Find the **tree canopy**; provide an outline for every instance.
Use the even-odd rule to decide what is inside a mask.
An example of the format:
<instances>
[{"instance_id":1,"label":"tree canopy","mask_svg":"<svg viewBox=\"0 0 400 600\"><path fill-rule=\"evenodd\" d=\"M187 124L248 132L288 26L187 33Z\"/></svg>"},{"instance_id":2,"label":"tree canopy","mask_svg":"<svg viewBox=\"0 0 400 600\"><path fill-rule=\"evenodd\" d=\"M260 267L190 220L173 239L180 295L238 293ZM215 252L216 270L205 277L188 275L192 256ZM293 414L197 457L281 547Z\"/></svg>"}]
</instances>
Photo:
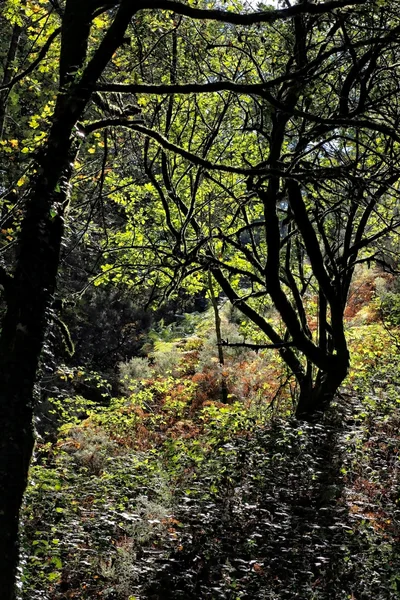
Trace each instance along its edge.
<instances>
[{"instance_id":1,"label":"tree canopy","mask_svg":"<svg viewBox=\"0 0 400 600\"><path fill-rule=\"evenodd\" d=\"M2 64L0 90L1 285L3 292L3 316L0 340L0 423L8 434L0 443L0 529L6 533L0 541L0 584L7 600L15 597L14 582L18 557L17 526L34 441L33 416L36 379L48 323L57 298L57 276L78 244L85 248L89 283L100 285L112 281L134 288L149 302L184 289L191 294L215 286L259 331L258 347L278 352L296 386L296 417L313 421L327 409L348 372L350 357L343 319L356 264L377 262L389 271L393 266L393 239L400 225L398 209L399 165L399 2L376 0L337 0L285 3L277 8L238 2L154 1L5 0L0 9Z\"/></svg>"}]
</instances>

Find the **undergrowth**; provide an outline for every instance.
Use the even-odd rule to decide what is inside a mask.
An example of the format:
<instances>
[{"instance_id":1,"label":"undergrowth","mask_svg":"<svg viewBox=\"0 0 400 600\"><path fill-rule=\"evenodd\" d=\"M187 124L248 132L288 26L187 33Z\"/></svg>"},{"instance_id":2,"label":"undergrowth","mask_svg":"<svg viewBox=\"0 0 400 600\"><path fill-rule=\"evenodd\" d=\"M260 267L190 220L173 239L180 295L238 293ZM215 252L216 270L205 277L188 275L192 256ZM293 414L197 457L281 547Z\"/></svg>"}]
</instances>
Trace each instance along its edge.
<instances>
[{"instance_id":1,"label":"undergrowth","mask_svg":"<svg viewBox=\"0 0 400 600\"><path fill-rule=\"evenodd\" d=\"M219 365L206 318L199 316L196 322L180 324L181 332L170 326L164 337L157 331L148 357L133 360L121 367L122 395L103 407L73 397L62 411L58 400L53 401L60 423L57 440L38 442L23 514L21 577L21 599L63 600L68 598L118 600L218 599L388 600L400 597L399 458L400 393L395 317L390 312L391 324L378 319L381 303L367 279L362 281L347 310L347 326L353 366L336 404L319 424L307 425L292 418L293 383L276 355L229 350L224 365ZM224 320L230 336L243 336L246 326ZM220 403L222 378L228 389L228 404Z\"/></svg>"}]
</instances>

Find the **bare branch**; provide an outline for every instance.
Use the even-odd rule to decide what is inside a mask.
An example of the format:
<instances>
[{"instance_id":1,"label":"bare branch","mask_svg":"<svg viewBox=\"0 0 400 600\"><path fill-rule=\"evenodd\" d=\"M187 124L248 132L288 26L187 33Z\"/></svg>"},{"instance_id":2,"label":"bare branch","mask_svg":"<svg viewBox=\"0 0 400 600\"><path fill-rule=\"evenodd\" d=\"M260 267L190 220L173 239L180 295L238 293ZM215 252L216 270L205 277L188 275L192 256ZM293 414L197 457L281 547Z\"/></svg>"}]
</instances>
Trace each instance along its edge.
<instances>
[{"instance_id":1,"label":"bare branch","mask_svg":"<svg viewBox=\"0 0 400 600\"><path fill-rule=\"evenodd\" d=\"M96 86L96 90L102 92L108 92L150 94L162 95L210 93L225 91L232 91L237 93L250 94L261 94L266 89L289 79L292 79L295 75L288 74L270 81L257 84L240 84L229 80L200 83L168 84L149 84L143 83L139 84L135 83L131 84L113 83L101 83Z\"/></svg>"},{"instance_id":2,"label":"bare branch","mask_svg":"<svg viewBox=\"0 0 400 600\"><path fill-rule=\"evenodd\" d=\"M128 128L143 134L148 137L154 139L163 149L171 151L183 157L192 163L210 170L234 173L244 175L265 175L272 174L272 170L266 167L258 168L244 168L221 164L216 164L185 149L175 144L170 141L160 133L143 125L141 121L136 120L130 121L126 118L107 118L81 127L83 133L87 135L99 129L111 126L119 126ZM274 170L274 174L280 176L288 176L284 171ZM296 177L293 173L290 177Z\"/></svg>"},{"instance_id":3,"label":"bare branch","mask_svg":"<svg viewBox=\"0 0 400 600\"><path fill-rule=\"evenodd\" d=\"M301 117L311 122L317 123L330 128L342 127L356 129L365 129L379 132L383 134L387 135L395 141L400 143L400 137L395 128L385 123L373 121L369 119L353 118L344 118L339 115L334 115L330 118L325 118L294 107L281 102L273 96L265 89L263 96L271 105L280 110L284 114Z\"/></svg>"},{"instance_id":4,"label":"bare branch","mask_svg":"<svg viewBox=\"0 0 400 600\"><path fill-rule=\"evenodd\" d=\"M279 349L291 347L295 346L294 342L285 342L274 344L255 344L243 342L231 343L227 340L223 340L217 345L221 346L236 347L243 347L251 349L256 351L263 349Z\"/></svg>"},{"instance_id":5,"label":"bare branch","mask_svg":"<svg viewBox=\"0 0 400 600\"><path fill-rule=\"evenodd\" d=\"M178 145L173 143L160 133L144 125L142 120L130 120L126 117L119 118L107 118L84 125L79 126L80 131L86 136L95 131L106 127L115 126L125 127L138 132L154 140L164 149L171 151L196 165L204 168L208 170L231 173L248 176L253 176L258 175L266 178L274 176L299 180L321 177L335 179L347 179L352 178L351 174L341 167L335 168L324 168L317 171L291 172L269 167L266 163L261 163L253 168L245 168L212 162L185 149Z\"/></svg>"},{"instance_id":6,"label":"bare branch","mask_svg":"<svg viewBox=\"0 0 400 600\"><path fill-rule=\"evenodd\" d=\"M0 86L0 90L11 89L15 85L21 80L31 73L36 67L43 59L46 55L51 45L54 40L59 34L61 32L61 28L57 28L49 37L41 49L36 59L21 73L15 77L5 85Z\"/></svg>"},{"instance_id":7,"label":"bare branch","mask_svg":"<svg viewBox=\"0 0 400 600\"><path fill-rule=\"evenodd\" d=\"M148 8L166 10L197 20L211 20L239 25L251 25L259 23L273 23L280 20L285 20L303 14L308 14L315 15L328 13L334 10L349 7L366 4L366 0L331 0L327 2L315 3L308 2L296 4L287 8L281 9L271 9L267 11L243 14L225 11L217 9L211 10L198 8L172 0L153 0L150 6L143 6L143 8Z\"/></svg>"}]
</instances>

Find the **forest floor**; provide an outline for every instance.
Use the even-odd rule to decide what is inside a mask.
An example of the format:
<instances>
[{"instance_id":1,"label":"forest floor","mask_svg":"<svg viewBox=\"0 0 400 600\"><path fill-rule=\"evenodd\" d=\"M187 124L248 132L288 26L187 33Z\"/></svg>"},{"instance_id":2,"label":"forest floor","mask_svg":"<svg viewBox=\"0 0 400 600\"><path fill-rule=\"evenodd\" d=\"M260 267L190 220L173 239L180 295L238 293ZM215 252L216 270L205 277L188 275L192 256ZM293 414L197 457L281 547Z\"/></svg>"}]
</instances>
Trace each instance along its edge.
<instances>
[{"instance_id":1,"label":"forest floor","mask_svg":"<svg viewBox=\"0 0 400 600\"><path fill-rule=\"evenodd\" d=\"M23 524L22 599L65 600L69 598L116 600L284 600L390 600L400 597L400 503L399 483L400 409L400 362L397 325L389 326L378 317L370 274L360 281L347 312L347 332L352 355L352 368L336 402L320 422L313 425L292 418L293 384L276 356L228 348L224 367L218 364L209 316L188 317L185 325L159 328L150 361L141 357L121 366L122 394L104 408L79 397L54 399L52 411L60 424L57 434L39 440L25 504ZM224 317L225 335L232 340L240 339L247 324L235 322L231 314ZM228 387L229 404L220 403L221 381ZM60 377L83 377L83 373L62 368Z\"/></svg>"}]
</instances>

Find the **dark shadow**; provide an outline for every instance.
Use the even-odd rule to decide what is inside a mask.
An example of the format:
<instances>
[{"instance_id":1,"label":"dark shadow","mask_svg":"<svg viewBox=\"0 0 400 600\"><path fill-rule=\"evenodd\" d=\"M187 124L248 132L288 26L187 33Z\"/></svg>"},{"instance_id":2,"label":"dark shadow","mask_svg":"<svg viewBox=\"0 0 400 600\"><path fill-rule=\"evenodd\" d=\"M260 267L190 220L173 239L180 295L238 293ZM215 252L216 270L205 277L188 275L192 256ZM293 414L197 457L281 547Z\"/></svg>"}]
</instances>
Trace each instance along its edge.
<instances>
[{"instance_id":1,"label":"dark shadow","mask_svg":"<svg viewBox=\"0 0 400 600\"><path fill-rule=\"evenodd\" d=\"M154 600L242 599L276 600L298 598L302 600L388 600L400 597L393 581L398 555L393 551L390 556L391 564L388 572L388 556L376 549L386 538L360 517L349 511L345 487L349 479L346 470L349 460L349 423L344 413L338 416L336 412L317 424L277 421L267 429L259 429L217 450L205 466L199 481L192 482L189 492L181 498L174 517L180 521L179 535L157 565L157 577L140 588L145 597Z\"/></svg>"}]
</instances>

